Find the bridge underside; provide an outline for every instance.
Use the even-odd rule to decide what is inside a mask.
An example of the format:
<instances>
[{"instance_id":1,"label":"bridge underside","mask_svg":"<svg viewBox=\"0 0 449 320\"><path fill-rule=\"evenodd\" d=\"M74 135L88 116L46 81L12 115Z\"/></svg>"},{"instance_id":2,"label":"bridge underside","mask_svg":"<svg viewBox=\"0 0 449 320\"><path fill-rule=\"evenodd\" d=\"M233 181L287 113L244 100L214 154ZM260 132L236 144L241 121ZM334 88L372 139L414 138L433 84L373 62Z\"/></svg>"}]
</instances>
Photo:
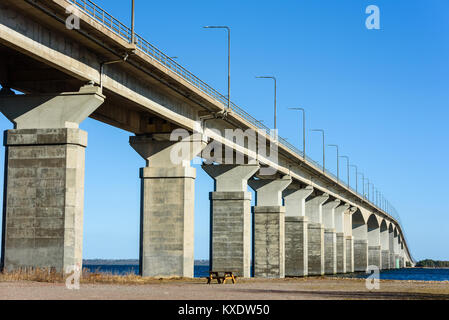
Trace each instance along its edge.
<instances>
[{"instance_id":1,"label":"bridge underside","mask_svg":"<svg viewBox=\"0 0 449 320\"><path fill-rule=\"evenodd\" d=\"M201 152L219 138L210 129L253 128L243 117L231 113L225 120L216 118L216 112L222 111L223 106L128 44L114 38L112 33L103 30L84 17L83 28L89 28L89 37L61 28L61 23L27 1L4 0L0 5L0 27L4 33L0 33L0 83L4 89L0 98L0 109L15 125L15 129L6 131L5 202L3 215L2 266L8 270L30 267L51 267L63 272L70 266L82 264L82 245L84 182L84 150L87 144L87 134L78 128L79 123L89 117L130 132L130 144L145 160L146 166L140 169L141 187L141 215L140 260L142 274L148 276L193 276L193 208L195 172L189 163L197 155L212 160ZM215 181L215 189L211 194L211 268L236 270L242 276L250 276L250 250L252 245L255 275L264 277L303 276L365 271L369 260L382 268L400 267L411 260L396 222L392 218L291 151L280 146L278 163L272 163L266 158L258 158L255 164L233 164L218 163L202 167ZM368 218L371 214L395 224L394 235L386 246L379 247L380 240L368 232ZM180 142L168 141L167 135L180 128L187 129L189 138ZM176 164L171 161L169 151L182 146L191 151ZM61 13L61 0L52 0L45 3L56 16ZM124 53L129 53L129 60L105 66L103 77L99 65L122 58ZM246 154L248 148L223 139L225 145ZM248 183L256 192L258 204L252 209ZM273 165L277 172L268 177L261 174L262 168ZM7 95L9 87L25 94L20 96ZM209 117L208 127L199 119L204 116ZM251 213L254 217L254 226L249 225ZM382 263L382 257L389 257L389 263ZM252 227L257 233L250 238Z\"/></svg>"}]
</instances>

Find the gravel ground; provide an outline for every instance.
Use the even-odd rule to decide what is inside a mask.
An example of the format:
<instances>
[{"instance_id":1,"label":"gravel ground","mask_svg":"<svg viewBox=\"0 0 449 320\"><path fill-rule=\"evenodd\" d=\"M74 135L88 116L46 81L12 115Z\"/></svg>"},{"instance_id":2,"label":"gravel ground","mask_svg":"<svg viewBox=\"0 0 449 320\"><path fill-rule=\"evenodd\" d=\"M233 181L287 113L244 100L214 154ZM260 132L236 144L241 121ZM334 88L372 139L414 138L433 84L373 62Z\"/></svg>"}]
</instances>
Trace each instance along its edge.
<instances>
[{"instance_id":1,"label":"gravel ground","mask_svg":"<svg viewBox=\"0 0 449 320\"><path fill-rule=\"evenodd\" d=\"M227 284L223 285L215 284L207 285L205 280L201 279L197 281L184 281L180 280L141 285L89 284L81 284L80 290L68 290L64 284L56 284L24 281L16 282L0 282L0 299L8 300L12 299L17 300L107 300L112 299L187 300L227 300L231 299L240 300L287 300L344 299L449 299L449 282L389 281L380 281L380 289L369 291L365 285L365 280L353 279L318 278L296 279L289 279L266 280L258 279L242 279L236 284Z\"/></svg>"}]
</instances>

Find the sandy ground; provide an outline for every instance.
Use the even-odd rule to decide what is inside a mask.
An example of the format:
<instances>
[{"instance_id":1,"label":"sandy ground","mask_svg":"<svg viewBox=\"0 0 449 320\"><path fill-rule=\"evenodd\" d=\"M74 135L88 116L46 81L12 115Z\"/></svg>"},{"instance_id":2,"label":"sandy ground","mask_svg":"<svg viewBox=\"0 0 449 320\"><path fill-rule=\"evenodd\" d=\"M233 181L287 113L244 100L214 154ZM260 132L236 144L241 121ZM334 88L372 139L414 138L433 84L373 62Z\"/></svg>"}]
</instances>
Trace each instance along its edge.
<instances>
[{"instance_id":1,"label":"sandy ground","mask_svg":"<svg viewBox=\"0 0 449 320\"><path fill-rule=\"evenodd\" d=\"M37 299L74 300L142 299L159 300L235 300L289 300L344 299L449 299L449 282L387 281L380 281L380 289L369 291L365 285L365 280L355 279L313 278L306 279L281 279L273 280L251 279L242 279L236 284L215 284L207 285L204 279L186 281L180 280L168 282L157 282L153 284L137 285L91 284L81 284L80 290L68 290L64 284L55 284L23 281L17 282L0 282L0 299L31 300Z\"/></svg>"}]
</instances>

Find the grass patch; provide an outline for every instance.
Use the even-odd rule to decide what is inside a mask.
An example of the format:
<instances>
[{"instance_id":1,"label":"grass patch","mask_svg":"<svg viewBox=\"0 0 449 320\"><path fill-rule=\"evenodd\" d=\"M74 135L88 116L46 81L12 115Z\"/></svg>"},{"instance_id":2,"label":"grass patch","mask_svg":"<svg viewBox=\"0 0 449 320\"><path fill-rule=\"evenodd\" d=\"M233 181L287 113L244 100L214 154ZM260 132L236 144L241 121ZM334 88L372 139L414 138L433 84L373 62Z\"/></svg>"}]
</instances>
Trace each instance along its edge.
<instances>
[{"instance_id":1,"label":"grass patch","mask_svg":"<svg viewBox=\"0 0 449 320\"><path fill-rule=\"evenodd\" d=\"M80 281L81 284L94 284L98 283L105 284L126 284L130 285L162 283L169 282L180 282L201 283L205 282L204 278L195 278L169 277L144 277L131 273L120 275L109 273L91 272L84 268ZM57 272L53 269L47 268L38 268L17 270L10 272L6 272L0 273L0 282L29 281L48 283L65 283L70 274L64 274Z\"/></svg>"}]
</instances>

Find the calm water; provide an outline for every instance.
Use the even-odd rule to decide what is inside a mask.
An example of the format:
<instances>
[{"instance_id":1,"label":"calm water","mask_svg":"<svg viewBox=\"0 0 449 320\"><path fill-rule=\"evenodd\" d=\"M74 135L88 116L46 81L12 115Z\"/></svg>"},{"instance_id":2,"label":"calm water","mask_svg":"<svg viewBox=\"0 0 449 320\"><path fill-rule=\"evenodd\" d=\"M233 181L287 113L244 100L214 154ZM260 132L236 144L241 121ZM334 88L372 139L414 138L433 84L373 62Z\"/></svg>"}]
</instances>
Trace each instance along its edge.
<instances>
[{"instance_id":1,"label":"calm water","mask_svg":"<svg viewBox=\"0 0 449 320\"><path fill-rule=\"evenodd\" d=\"M112 274L122 275L131 273L138 274L139 269L139 265L86 265L82 268L87 269L91 272L111 273ZM194 266L194 277L205 277L209 275L209 266Z\"/></svg>"},{"instance_id":2,"label":"calm water","mask_svg":"<svg viewBox=\"0 0 449 320\"><path fill-rule=\"evenodd\" d=\"M380 279L397 280L412 280L435 281L449 281L449 269L436 269L414 268L409 268L405 269L399 269L382 271L380 275ZM109 273L121 275L129 273L133 273L138 274L139 265L88 265L83 267L92 272L96 272ZM209 266L194 266L194 277L204 277L208 276ZM368 275L361 273L362 274L342 275L345 277L351 277L364 278L368 276Z\"/></svg>"},{"instance_id":3,"label":"calm water","mask_svg":"<svg viewBox=\"0 0 449 320\"><path fill-rule=\"evenodd\" d=\"M408 268L404 269L398 269L381 271L380 275L380 279L391 280L411 280L434 281L449 281L449 269L445 268L437 268L433 269L427 268ZM369 275L362 273L358 273L349 275L349 277L361 278L365 278ZM343 275L344 277L348 277L348 275Z\"/></svg>"}]
</instances>

